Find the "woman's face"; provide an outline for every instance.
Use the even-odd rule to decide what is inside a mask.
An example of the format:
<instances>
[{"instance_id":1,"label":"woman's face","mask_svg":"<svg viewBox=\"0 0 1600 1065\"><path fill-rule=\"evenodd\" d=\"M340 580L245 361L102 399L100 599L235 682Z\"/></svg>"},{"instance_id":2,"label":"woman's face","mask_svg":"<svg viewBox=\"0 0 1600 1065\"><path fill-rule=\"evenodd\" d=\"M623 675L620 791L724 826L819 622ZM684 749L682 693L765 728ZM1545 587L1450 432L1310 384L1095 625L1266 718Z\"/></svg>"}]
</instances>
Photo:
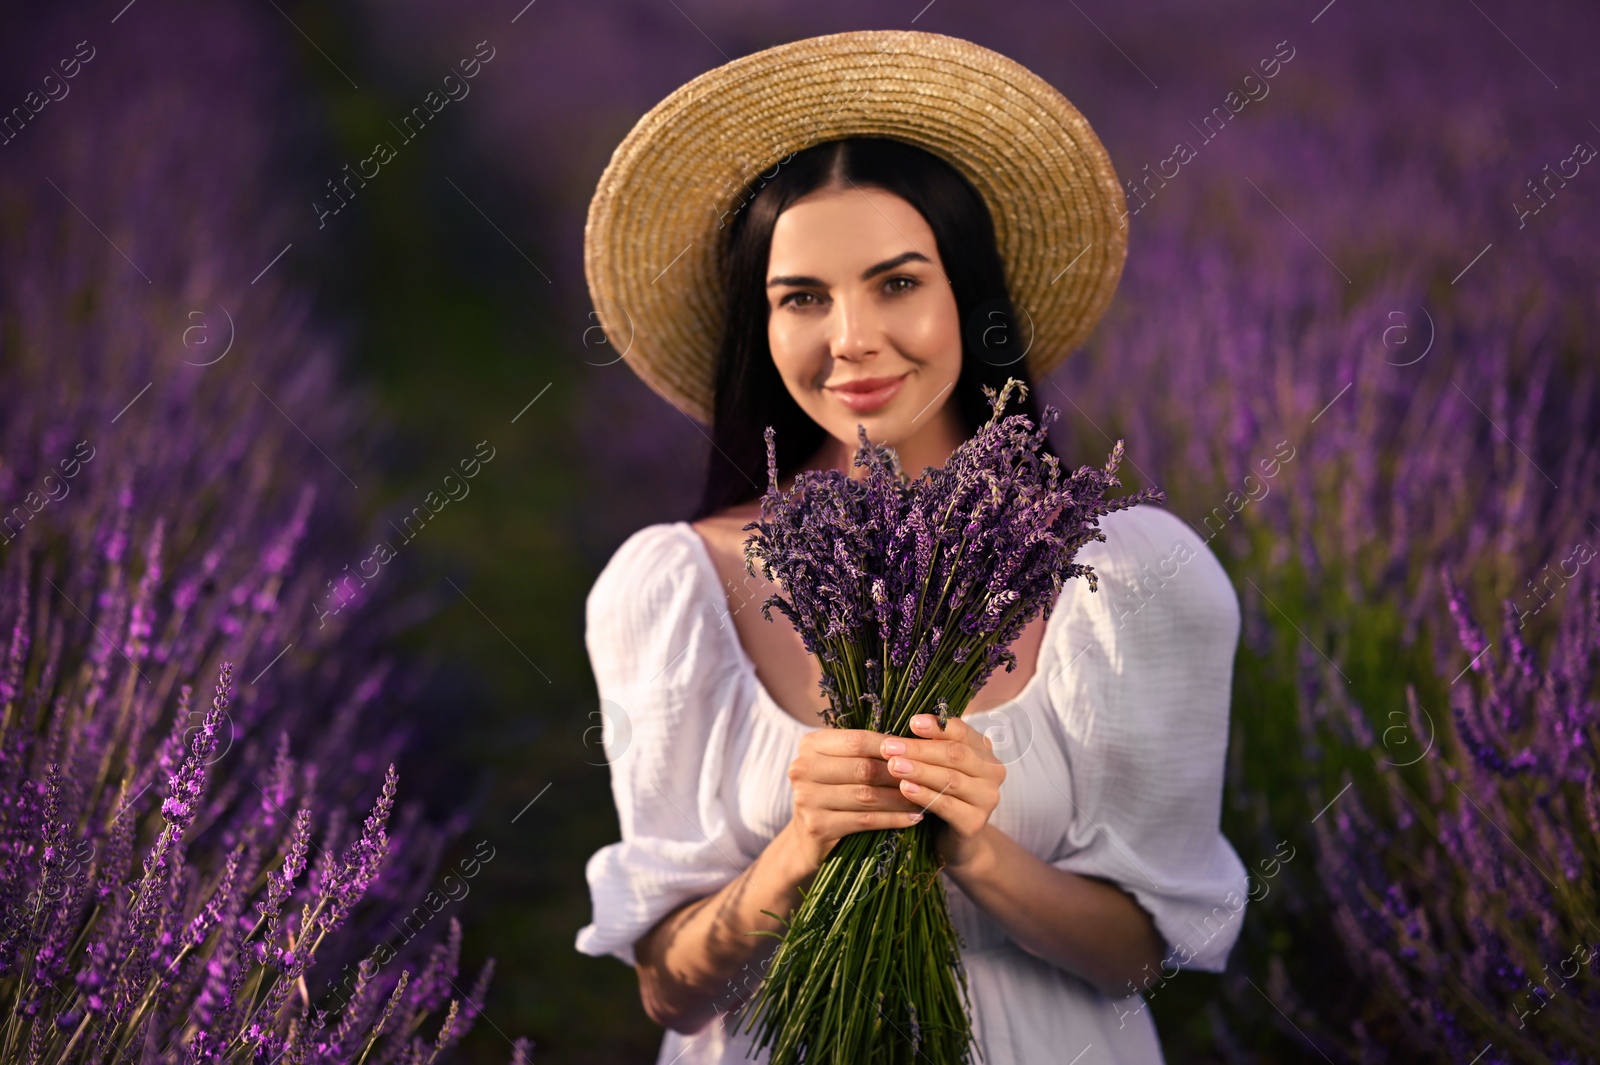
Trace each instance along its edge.
<instances>
[{"instance_id":1,"label":"woman's face","mask_svg":"<svg viewBox=\"0 0 1600 1065\"><path fill-rule=\"evenodd\" d=\"M941 465L962 438L956 404L948 403L961 369L962 355L958 309L928 222L908 201L879 188L820 189L795 202L778 217L773 230L767 274L769 346L777 369L798 405L852 455L859 445L857 425L863 425L871 442L896 446L906 472L915 474L924 465ZM851 391L864 383L869 391Z\"/></svg>"}]
</instances>

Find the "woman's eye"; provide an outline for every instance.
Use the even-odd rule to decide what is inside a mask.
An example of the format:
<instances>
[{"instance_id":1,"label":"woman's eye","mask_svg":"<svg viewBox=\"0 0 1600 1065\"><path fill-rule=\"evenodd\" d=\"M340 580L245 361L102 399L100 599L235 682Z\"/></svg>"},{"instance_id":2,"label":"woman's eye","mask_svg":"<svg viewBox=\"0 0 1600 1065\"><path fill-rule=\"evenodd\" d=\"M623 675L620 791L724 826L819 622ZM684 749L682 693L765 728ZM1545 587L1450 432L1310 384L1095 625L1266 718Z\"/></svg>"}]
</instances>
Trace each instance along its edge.
<instances>
[{"instance_id":1,"label":"woman's eye","mask_svg":"<svg viewBox=\"0 0 1600 1065\"><path fill-rule=\"evenodd\" d=\"M778 303L779 307L790 306L802 308L819 305L820 301L814 293L803 291L796 291L783 296ZM920 281L913 277L902 275L886 279L884 285L890 295L898 295L911 291L920 285Z\"/></svg>"}]
</instances>

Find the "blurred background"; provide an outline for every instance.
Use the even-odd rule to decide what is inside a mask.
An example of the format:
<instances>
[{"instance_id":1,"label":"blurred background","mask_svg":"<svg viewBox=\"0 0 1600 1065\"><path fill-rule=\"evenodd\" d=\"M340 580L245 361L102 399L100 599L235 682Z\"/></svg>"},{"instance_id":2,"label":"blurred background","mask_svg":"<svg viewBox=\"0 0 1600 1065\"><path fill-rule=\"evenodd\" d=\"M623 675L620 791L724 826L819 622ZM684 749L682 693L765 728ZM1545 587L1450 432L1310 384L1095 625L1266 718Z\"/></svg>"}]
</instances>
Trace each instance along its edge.
<instances>
[{"instance_id":1,"label":"blurred background","mask_svg":"<svg viewBox=\"0 0 1600 1065\"><path fill-rule=\"evenodd\" d=\"M38 713L38 734L144 659L97 650L96 628L177 630L149 735L171 728L175 677L205 696L221 659L238 662L242 764L267 771L279 725L316 778L303 795L360 822L395 761L406 861L381 876L337 949L305 975L315 1000L451 868L459 875L410 968L434 974L429 1041L450 998L474 1002L457 1061L506 1061L522 1037L534 1062L653 1062L662 1033L643 1015L632 970L572 948L590 913L583 862L617 835L583 638L584 594L615 547L640 526L688 514L707 458L704 434L634 378L595 329L581 265L584 212L609 154L645 110L686 80L736 57L797 38L857 28L913 28L965 37L1010 56L1052 81L1088 117L1128 186L1130 249L1118 299L1093 335L1040 389L1069 462L1096 463L1124 436L1128 487L1159 486L1232 575L1243 609L1223 829L1261 886L1226 974L1182 973L1146 995L1171 1062L1600 1061L1600 791L1597 725L1597 296L1600 9L1574 2L1044 3L477 0L204 5L190 0L112 0L11 12L0 55L0 505L28 516L5 527L0 636L31 630L2 695ZM81 439L93 446L71 496L28 503ZM191 839L190 866L216 871L236 838L204 820ZM464 94L445 98L445 76L471 69Z\"/></svg>"}]
</instances>

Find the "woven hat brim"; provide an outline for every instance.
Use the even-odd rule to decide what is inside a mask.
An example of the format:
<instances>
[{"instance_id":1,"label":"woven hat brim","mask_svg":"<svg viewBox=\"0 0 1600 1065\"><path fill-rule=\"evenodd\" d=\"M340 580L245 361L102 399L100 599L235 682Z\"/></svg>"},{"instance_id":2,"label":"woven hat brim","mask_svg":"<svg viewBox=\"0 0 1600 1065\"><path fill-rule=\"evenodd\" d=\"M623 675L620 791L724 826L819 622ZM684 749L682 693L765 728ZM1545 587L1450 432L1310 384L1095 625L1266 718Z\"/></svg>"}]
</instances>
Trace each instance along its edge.
<instances>
[{"instance_id":1,"label":"woven hat brim","mask_svg":"<svg viewBox=\"0 0 1600 1065\"><path fill-rule=\"evenodd\" d=\"M849 136L890 136L941 155L973 183L989 207L1022 335L1017 346L1034 379L1040 379L1086 339L1114 296L1126 255L1125 197L1107 152L1082 114L1048 82L1008 57L963 39L928 32L872 30L833 34L784 44L726 63L681 86L644 115L615 150L590 204L585 233L585 271L596 316L617 353L655 391L704 425L711 424L714 360L724 316L721 265L728 224L776 164L809 145Z\"/></svg>"}]
</instances>

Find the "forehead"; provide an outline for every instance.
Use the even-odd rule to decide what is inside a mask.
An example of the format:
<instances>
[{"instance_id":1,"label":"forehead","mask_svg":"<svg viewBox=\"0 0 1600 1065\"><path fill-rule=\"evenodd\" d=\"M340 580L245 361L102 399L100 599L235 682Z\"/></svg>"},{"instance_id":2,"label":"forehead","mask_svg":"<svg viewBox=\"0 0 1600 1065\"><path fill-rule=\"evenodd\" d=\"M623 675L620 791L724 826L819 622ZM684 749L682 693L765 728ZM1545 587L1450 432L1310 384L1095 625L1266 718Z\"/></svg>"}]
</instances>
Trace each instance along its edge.
<instances>
[{"instance_id":1,"label":"forehead","mask_svg":"<svg viewBox=\"0 0 1600 1065\"><path fill-rule=\"evenodd\" d=\"M769 261L772 273L816 273L830 264L840 269L861 268L912 249L937 262L936 240L926 220L907 200L886 190L865 186L852 188L819 190L795 202L780 215L774 225Z\"/></svg>"}]
</instances>

